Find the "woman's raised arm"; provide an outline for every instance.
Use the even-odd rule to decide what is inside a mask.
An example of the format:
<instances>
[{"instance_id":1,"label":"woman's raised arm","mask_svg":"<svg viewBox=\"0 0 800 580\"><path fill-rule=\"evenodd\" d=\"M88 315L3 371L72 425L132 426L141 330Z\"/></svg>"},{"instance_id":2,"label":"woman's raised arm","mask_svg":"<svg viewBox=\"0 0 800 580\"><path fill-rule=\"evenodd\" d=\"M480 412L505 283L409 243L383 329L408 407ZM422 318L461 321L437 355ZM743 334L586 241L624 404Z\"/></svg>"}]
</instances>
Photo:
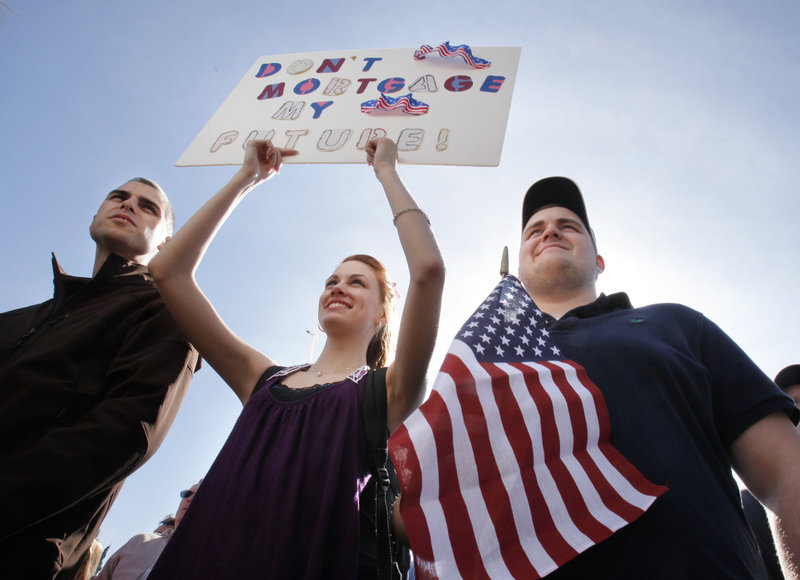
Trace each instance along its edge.
<instances>
[{"instance_id":1,"label":"woman's raised arm","mask_svg":"<svg viewBox=\"0 0 800 580\"><path fill-rule=\"evenodd\" d=\"M372 140L366 147L368 160L383 187L390 206L409 270L410 279L397 338L395 359L387 371L388 426L393 432L420 403L425 391L425 378L436 339L445 274L445 267L426 214L418 207L398 176L396 169L397 151L395 144L389 139Z\"/></svg>"},{"instance_id":2,"label":"woman's raised arm","mask_svg":"<svg viewBox=\"0 0 800 580\"><path fill-rule=\"evenodd\" d=\"M150 262L149 269L157 284L158 290L184 333L206 360L232 389L244 404L249 398L257 380L265 368L274 364L269 358L246 343L228 328L196 283L195 272L207 248L219 229L233 210L248 192L280 171L283 156L296 155L296 151L276 148L268 141L252 141L247 145L243 165L226 185L195 213L192 217L160 251Z\"/></svg>"}]
</instances>

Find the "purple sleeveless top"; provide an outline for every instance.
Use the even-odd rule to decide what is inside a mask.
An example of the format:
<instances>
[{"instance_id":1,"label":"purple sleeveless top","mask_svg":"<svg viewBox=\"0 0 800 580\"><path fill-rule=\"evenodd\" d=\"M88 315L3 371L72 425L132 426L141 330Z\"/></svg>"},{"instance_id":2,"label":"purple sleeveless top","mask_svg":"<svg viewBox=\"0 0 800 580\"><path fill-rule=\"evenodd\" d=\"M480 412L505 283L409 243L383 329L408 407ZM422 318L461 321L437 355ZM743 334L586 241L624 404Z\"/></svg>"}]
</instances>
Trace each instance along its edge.
<instances>
[{"instance_id":1,"label":"purple sleeveless top","mask_svg":"<svg viewBox=\"0 0 800 580\"><path fill-rule=\"evenodd\" d=\"M343 381L331 384L303 399L288 402L275 399L271 386L284 376L302 367L291 367L278 372L267 380L259 379L258 389L246 404L230 435L200 487L190 507L155 566L148 580L187 578L220 579L352 579L357 577L359 534L359 495L369 478L366 456L366 437L361 416L362 399L368 370L364 366Z\"/></svg>"}]
</instances>

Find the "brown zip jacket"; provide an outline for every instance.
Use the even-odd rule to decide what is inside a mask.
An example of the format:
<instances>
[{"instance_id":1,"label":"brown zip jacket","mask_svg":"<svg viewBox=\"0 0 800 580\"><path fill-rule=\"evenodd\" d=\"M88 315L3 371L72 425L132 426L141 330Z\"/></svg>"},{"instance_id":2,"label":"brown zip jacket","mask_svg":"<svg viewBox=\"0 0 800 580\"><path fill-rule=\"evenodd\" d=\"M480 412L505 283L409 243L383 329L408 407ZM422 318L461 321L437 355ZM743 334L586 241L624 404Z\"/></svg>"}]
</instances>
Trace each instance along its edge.
<instances>
[{"instance_id":1,"label":"brown zip jacket","mask_svg":"<svg viewBox=\"0 0 800 580\"><path fill-rule=\"evenodd\" d=\"M0 578L67 578L97 534L99 526L126 478L158 449L174 419L199 362L198 354L182 335L158 293L146 267L112 254L93 278L66 276L53 256L55 296L44 303L0 314Z\"/></svg>"}]
</instances>

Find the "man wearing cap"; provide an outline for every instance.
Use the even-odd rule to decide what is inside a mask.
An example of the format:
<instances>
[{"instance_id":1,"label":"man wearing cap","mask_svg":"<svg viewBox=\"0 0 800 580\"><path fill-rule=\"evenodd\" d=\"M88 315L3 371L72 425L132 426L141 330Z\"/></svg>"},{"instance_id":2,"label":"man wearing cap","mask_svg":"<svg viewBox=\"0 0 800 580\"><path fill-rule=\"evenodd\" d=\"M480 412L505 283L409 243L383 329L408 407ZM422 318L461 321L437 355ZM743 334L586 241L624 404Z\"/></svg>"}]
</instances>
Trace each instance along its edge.
<instances>
[{"instance_id":1,"label":"man wearing cap","mask_svg":"<svg viewBox=\"0 0 800 580\"><path fill-rule=\"evenodd\" d=\"M731 473L732 466L748 486L778 517L791 559L800 547L800 436L788 416L796 411L792 400L772 383L725 333L700 313L678 304L663 304L634 308L624 293L598 295L595 282L606 266L597 249L581 193L573 181L559 176L540 180L529 189L524 201L518 278L543 314L543 327L566 358L583 367L602 398L610 420L610 444L650 482L667 489L640 517L575 557L547 578L767 578L758 551L742 512L737 485Z\"/></svg>"},{"instance_id":2,"label":"man wearing cap","mask_svg":"<svg viewBox=\"0 0 800 580\"><path fill-rule=\"evenodd\" d=\"M163 303L146 266L171 233L174 219L168 198L155 182L137 177L110 191L93 217L88 231L96 246L92 277L67 276L53 257L54 297L42 303L0 314L0 576L4 579L72 578L126 477L147 461L163 441L183 399L198 362L197 352L188 342Z\"/></svg>"},{"instance_id":3,"label":"man wearing cap","mask_svg":"<svg viewBox=\"0 0 800 580\"><path fill-rule=\"evenodd\" d=\"M741 495L742 503L745 515L749 524L755 533L763 561L767 570L770 580L783 580L784 576L781 568L781 564L770 527L768 515L761 503L747 490L742 490ZM796 405L800 404L800 363L786 367L776 375L775 382L786 394L792 398Z\"/></svg>"}]
</instances>

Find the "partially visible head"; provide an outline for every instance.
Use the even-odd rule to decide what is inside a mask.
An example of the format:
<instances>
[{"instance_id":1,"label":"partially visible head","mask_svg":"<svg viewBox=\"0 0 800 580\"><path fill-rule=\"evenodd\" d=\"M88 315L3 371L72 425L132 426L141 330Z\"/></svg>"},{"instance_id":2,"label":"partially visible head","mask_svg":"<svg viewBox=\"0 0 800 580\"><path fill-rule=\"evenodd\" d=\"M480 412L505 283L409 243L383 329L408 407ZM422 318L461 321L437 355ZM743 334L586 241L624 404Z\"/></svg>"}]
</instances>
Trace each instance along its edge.
<instances>
[{"instance_id":1,"label":"partially visible head","mask_svg":"<svg viewBox=\"0 0 800 580\"><path fill-rule=\"evenodd\" d=\"M158 184L145 178L138 177L130 180L110 192L101 204L90 225L90 235L97 245L99 250L105 253L115 253L130 260L146 265L161 245L171 235L174 228L174 212L166 195Z\"/></svg>"},{"instance_id":2,"label":"partially visible head","mask_svg":"<svg viewBox=\"0 0 800 580\"><path fill-rule=\"evenodd\" d=\"M520 280L531 295L558 297L559 294L587 291L594 292L594 285L598 275L605 269L603 259L598 253L582 196L576 184L565 177L551 177L536 182L528 189L523 203L522 220L522 236L520 248L519 270Z\"/></svg>"},{"instance_id":3,"label":"partially visible head","mask_svg":"<svg viewBox=\"0 0 800 580\"><path fill-rule=\"evenodd\" d=\"M342 261L326 284L326 291L338 281L339 273L345 273L352 269L349 264L360 264L351 274L355 276L360 270L368 277L371 288L366 289L373 293L374 301L371 305L366 305L372 310L365 313L365 323L369 325L369 332L373 333L369 342L366 355L366 360L370 368L376 369L385 366L389 351L391 339L388 323L393 305L394 288L388 277L385 267L374 257L364 254L350 255ZM327 331L326 322L323 318L326 293L322 294L320 307L321 307L320 317L323 330Z\"/></svg>"},{"instance_id":4,"label":"partially visible head","mask_svg":"<svg viewBox=\"0 0 800 580\"><path fill-rule=\"evenodd\" d=\"M168 514L159 523L156 529L153 530L154 533L163 534L169 533L174 530L175 522L175 516Z\"/></svg>"},{"instance_id":5,"label":"partially visible head","mask_svg":"<svg viewBox=\"0 0 800 580\"><path fill-rule=\"evenodd\" d=\"M180 492L181 501L180 502L174 518L174 527L176 530L178 526L192 502L194 495L202 482L202 479L189 488Z\"/></svg>"},{"instance_id":6,"label":"partially visible head","mask_svg":"<svg viewBox=\"0 0 800 580\"><path fill-rule=\"evenodd\" d=\"M796 364L785 367L777 374L774 381L784 392L793 399L796 405L800 406L800 364Z\"/></svg>"}]
</instances>

